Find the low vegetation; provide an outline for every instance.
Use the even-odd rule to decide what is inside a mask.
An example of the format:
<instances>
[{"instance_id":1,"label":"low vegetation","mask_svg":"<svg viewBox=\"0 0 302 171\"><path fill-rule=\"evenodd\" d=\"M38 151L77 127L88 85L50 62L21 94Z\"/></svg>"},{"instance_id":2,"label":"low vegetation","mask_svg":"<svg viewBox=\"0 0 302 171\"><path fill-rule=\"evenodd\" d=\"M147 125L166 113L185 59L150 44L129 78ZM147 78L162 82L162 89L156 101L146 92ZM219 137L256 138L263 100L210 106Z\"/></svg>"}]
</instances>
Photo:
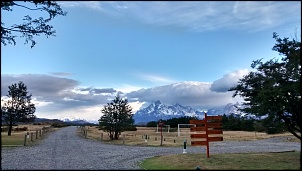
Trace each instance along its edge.
<instances>
[{"instance_id":1,"label":"low vegetation","mask_svg":"<svg viewBox=\"0 0 302 171\"><path fill-rule=\"evenodd\" d=\"M60 128L55 127L51 124L47 123L44 123L40 124L25 124L17 125L13 126L12 131L10 136L7 135L7 129L9 129L5 126L1 126L1 146L3 147L7 147L24 146L24 140L26 135L27 137L26 142L26 146L30 146L35 145L47 135L47 133L52 132ZM40 136L40 131L43 129L47 130Z\"/></svg>"},{"instance_id":2,"label":"low vegetation","mask_svg":"<svg viewBox=\"0 0 302 171\"><path fill-rule=\"evenodd\" d=\"M126 131L121 134L119 140L110 140L108 133L98 129L98 127L89 126L91 127L85 127L85 130L87 130L87 138L92 139L99 141L102 139L103 143L114 144L119 144L141 146L160 146L160 141L161 133L159 128L155 127L137 127L137 131ZM274 137L281 136L287 136L287 141L291 141L300 142L300 140L288 132L277 134L268 134L264 132L259 132L237 131L223 131L223 141L245 141L256 140ZM180 137L177 131L173 132L168 132L168 128L166 127L162 129L163 141L162 146L177 147L183 146L185 139L189 147L190 145L190 136L191 132L190 132L189 128L180 128ZM80 128L77 133L81 134ZM103 137L100 136L103 134Z\"/></svg>"},{"instance_id":3,"label":"low vegetation","mask_svg":"<svg viewBox=\"0 0 302 171\"><path fill-rule=\"evenodd\" d=\"M293 152L271 153L257 153L235 154L212 154L210 158L206 158L206 154L178 154L162 156L157 156L143 161L140 165L143 169L148 170L197 170L197 167L202 170L299 170L300 164L300 160L299 158L300 152Z\"/></svg>"}]
</instances>

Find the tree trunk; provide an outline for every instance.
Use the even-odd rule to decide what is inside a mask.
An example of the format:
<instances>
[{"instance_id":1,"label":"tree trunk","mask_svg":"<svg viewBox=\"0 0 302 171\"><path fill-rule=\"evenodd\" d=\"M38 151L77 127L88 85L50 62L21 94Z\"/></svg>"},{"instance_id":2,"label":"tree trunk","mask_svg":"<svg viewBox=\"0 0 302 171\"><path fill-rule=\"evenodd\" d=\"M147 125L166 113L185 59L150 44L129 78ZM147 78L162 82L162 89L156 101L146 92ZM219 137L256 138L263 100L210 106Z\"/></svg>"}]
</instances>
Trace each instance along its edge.
<instances>
[{"instance_id":1,"label":"tree trunk","mask_svg":"<svg viewBox=\"0 0 302 171\"><path fill-rule=\"evenodd\" d=\"M115 131L115 134L114 139L117 140L118 140L119 136L119 135L118 131Z\"/></svg>"},{"instance_id":2,"label":"tree trunk","mask_svg":"<svg viewBox=\"0 0 302 171\"><path fill-rule=\"evenodd\" d=\"M8 129L8 136L12 136L11 135L13 124L12 122L9 122Z\"/></svg>"}]
</instances>

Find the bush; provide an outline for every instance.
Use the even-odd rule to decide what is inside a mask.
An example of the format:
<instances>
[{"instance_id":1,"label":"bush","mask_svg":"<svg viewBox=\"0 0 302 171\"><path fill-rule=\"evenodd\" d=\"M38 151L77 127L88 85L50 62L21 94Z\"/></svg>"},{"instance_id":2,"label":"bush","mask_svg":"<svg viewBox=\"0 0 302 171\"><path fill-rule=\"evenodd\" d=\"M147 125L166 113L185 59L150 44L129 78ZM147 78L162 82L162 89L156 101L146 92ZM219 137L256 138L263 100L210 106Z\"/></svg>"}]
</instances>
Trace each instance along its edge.
<instances>
[{"instance_id":1,"label":"bush","mask_svg":"<svg viewBox=\"0 0 302 171\"><path fill-rule=\"evenodd\" d=\"M66 127L67 125L63 123L55 122L51 124L52 127L61 128L62 127Z\"/></svg>"},{"instance_id":2,"label":"bush","mask_svg":"<svg viewBox=\"0 0 302 171\"><path fill-rule=\"evenodd\" d=\"M137 131L137 129L135 125L131 125L127 126L127 128L125 128L125 131Z\"/></svg>"},{"instance_id":3,"label":"bush","mask_svg":"<svg viewBox=\"0 0 302 171\"><path fill-rule=\"evenodd\" d=\"M1 132L7 132L8 130L8 128L6 127L1 127Z\"/></svg>"},{"instance_id":4,"label":"bush","mask_svg":"<svg viewBox=\"0 0 302 171\"><path fill-rule=\"evenodd\" d=\"M33 123L33 125L42 125L42 123L38 122L37 123Z\"/></svg>"},{"instance_id":5,"label":"bush","mask_svg":"<svg viewBox=\"0 0 302 171\"><path fill-rule=\"evenodd\" d=\"M20 128L18 127L13 129L15 130L13 131L27 131L28 129L28 127L24 127Z\"/></svg>"}]
</instances>

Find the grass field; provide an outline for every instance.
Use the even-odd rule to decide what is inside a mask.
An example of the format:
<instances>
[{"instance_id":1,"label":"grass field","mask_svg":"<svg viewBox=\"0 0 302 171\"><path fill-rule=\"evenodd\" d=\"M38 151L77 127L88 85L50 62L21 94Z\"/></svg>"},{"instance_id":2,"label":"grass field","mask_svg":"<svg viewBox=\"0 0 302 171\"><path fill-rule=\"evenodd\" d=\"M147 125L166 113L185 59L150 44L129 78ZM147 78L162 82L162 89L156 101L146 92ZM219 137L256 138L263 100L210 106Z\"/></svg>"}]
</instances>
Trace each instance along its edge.
<instances>
[{"instance_id":1,"label":"grass field","mask_svg":"<svg viewBox=\"0 0 302 171\"><path fill-rule=\"evenodd\" d=\"M87 131L87 138L92 139L99 141L101 140L101 134L103 134L103 142L110 144L120 144L142 146L160 146L161 142L160 138L162 133L155 127L137 127L137 131L128 131L122 132L118 140L111 141L109 138L108 133L98 129L98 127L91 126L93 127L84 127ZM293 136L290 132L279 134L268 134L261 132L234 131L223 131L223 134L217 136L223 136L223 141L229 141L233 140L238 141L245 141L256 140L274 137L279 136L287 136L289 141L301 142L300 140ZM177 147L182 146L185 138L189 147L191 143L190 133L191 134L189 128L182 128L179 137L177 132L169 132L164 128L162 134L163 135L162 146ZM146 139L146 134L147 136L147 142ZM125 137L123 140L123 136ZM80 132L80 130L77 131Z\"/></svg>"},{"instance_id":2,"label":"grass field","mask_svg":"<svg viewBox=\"0 0 302 171\"><path fill-rule=\"evenodd\" d=\"M211 154L211 158L207 158L205 154L181 154L158 156L146 159L140 164L141 168L145 170L196 170L197 165L202 170L300 170L300 152L294 151L296 152L272 153L253 153L231 154ZM107 133L100 130L96 127L84 127L87 131L87 138L101 141L101 134L103 134L103 142L110 144L122 144L134 146L160 146L160 139L161 133L156 128L144 127L137 127L138 131L126 131L121 134L119 140L115 140L111 141ZM296 142L301 142L289 132L280 134L269 134L257 132L237 131L223 131L223 141L249 141L281 136L287 136L287 141ZM163 130L162 134L164 138L162 142L162 146L173 147L178 147L182 146L185 138L189 147L190 145L190 132L189 127L181 131L180 136L178 136L178 132L168 132L167 130ZM77 133L81 134L80 128ZM150 138L145 139L146 135Z\"/></svg>"},{"instance_id":3,"label":"grass field","mask_svg":"<svg viewBox=\"0 0 302 171\"><path fill-rule=\"evenodd\" d=\"M140 165L143 169L148 170L194 170L198 167L202 170L300 170L300 152L284 152L282 153L257 153L235 154L212 154L210 158L206 158L206 154L178 154L162 156L158 156L144 160Z\"/></svg>"},{"instance_id":4,"label":"grass field","mask_svg":"<svg viewBox=\"0 0 302 171\"><path fill-rule=\"evenodd\" d=\"M21 128L26 127L29 129L26 131L16 131L12 131L11 136L10 135L9 137L7 132L1 132L1 146L13 147L16 146L24 146L24 144L25 134L26 136L28 131L29 135L26 140L26 144L27 146L31 145L35 145L37 143L44 137L42 133L41 132L41 137L39 131L44 127L48 128L48 132L54 131L54 130L58 128L54 128L50 127L52 125L39 125L25 124L23 125L13 126L13 129L14 130L14 128ZM36 131L38 131L38 135L36 135ZM33 136L33 138L30 137Z\"/></svg>"}]
</instances>

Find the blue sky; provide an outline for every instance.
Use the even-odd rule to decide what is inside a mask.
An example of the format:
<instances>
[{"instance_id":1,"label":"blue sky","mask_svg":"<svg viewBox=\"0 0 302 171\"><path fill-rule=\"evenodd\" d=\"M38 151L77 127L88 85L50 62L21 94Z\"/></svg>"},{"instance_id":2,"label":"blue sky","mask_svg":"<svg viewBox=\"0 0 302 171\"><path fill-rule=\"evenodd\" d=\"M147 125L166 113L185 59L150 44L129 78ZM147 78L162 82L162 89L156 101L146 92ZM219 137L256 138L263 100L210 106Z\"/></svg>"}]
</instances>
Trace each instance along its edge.
<instances>
[{"instance_id":1,"label":"blue sky","mask_svg":"<svg viewBox=\"0 0 302 171\"><path fill-rule=\"evenodd\" d=\"M72 116L95 120L99 119L102 114L100 111L103 105L109 102L119 91L123 97L127 98L135 111L156 100L170 104L177 103L203 110L243 100L239 98L232 98L232 92L226 91L232 86L244 75L251 71L251 64L253 60L262 59L266 61L280 55L272 50L276 40L272 39L273 32L277 32L281 38L285 37L294 38L296 33L301 38L301 1L173 1L82 1L58 1L63 10L68 12L67 16L60 16L54 19L50 23L56 31L56 37L39 36L34 38L37 43L34 48L30 48L30 44L24 44L24 39L20 38L15 46L1 44L1 98L7 94L8 86L19 81L23 81L32 95L37 108L36 114L38 117L57 118ZM22 21L23 15L30 14L37 16L44 15L40 12L34 14L14 6L13 12L1 11L2 19L6 25Z\"/></svg>"}]
</instances>

